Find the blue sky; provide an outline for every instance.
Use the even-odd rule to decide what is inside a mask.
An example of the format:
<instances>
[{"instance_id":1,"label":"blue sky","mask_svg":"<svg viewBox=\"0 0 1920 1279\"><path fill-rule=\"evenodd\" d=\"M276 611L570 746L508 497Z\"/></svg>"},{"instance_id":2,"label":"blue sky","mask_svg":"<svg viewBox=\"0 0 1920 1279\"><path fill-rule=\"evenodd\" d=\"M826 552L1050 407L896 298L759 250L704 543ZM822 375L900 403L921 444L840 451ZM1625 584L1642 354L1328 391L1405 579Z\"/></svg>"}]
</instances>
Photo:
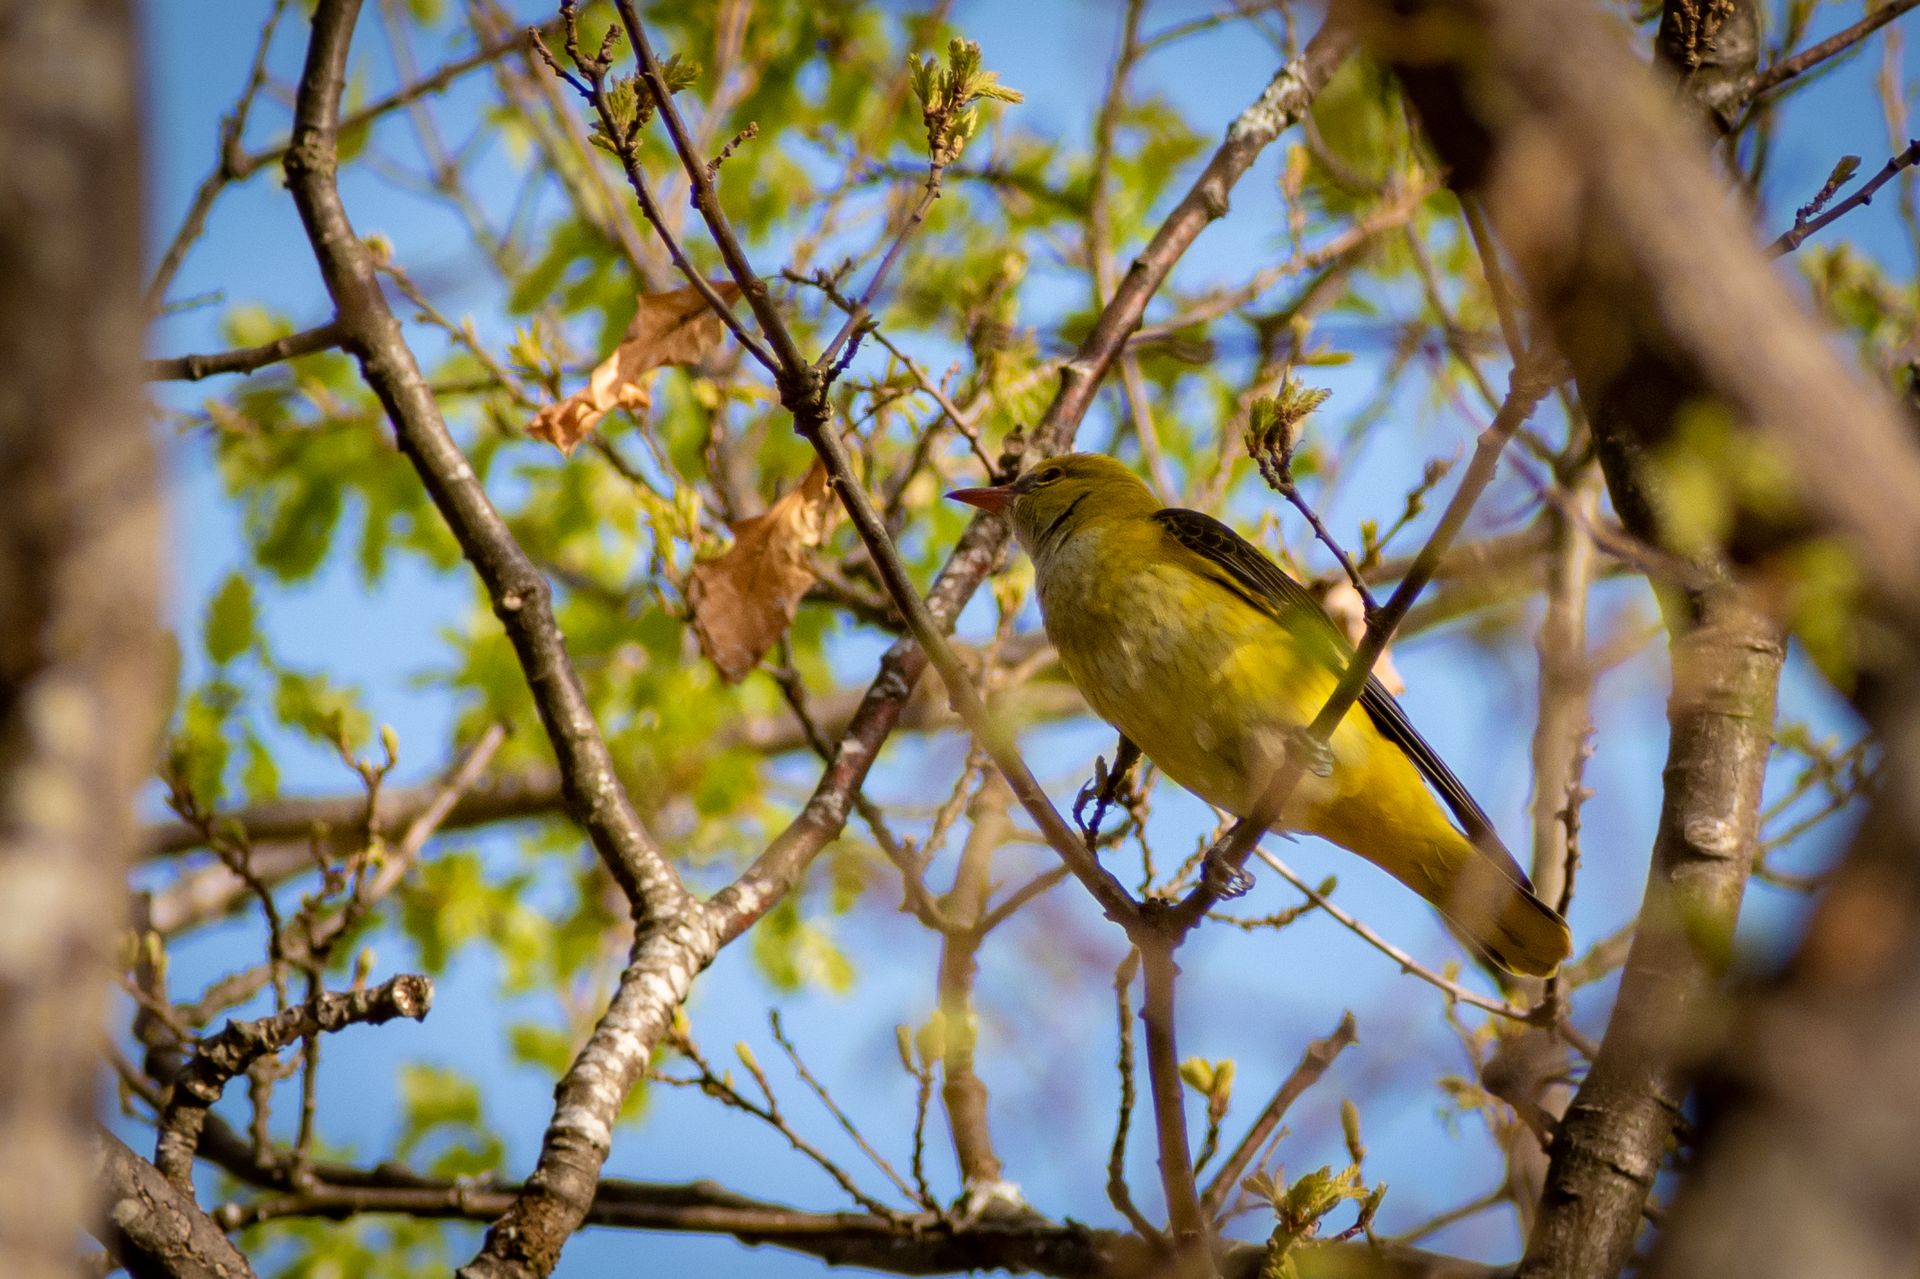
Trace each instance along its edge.
<instances>
[{"instance_id":1,"label":"blue sky","mask_svg":"<svg viewBox=\"0 0 1920 1279\"><path fill-rule=\"evenodd\" d=\"M1389 1072L1410 1054L1431 1057L1433 1076L1462 1066L1434 994L1328 921L1316 919L1275 937L1209 930L1186 952L1186 1053L1241 1059L1243 1111L1290 1067L1307 1038L1327 1033L1345 1005L1365 1010L1360 1041L1289 1119L1288 1169L1341 1161L1337 1104L1351 1095L1367 1117L1371 1175L1392 1183L1382 1222L1390 1231L1493 1184L1499 1173L1475 1121L1443 1122L1437 1090L1379 1092ZM1094 974L1119 959L1119 943L1068 888L1046 899L982 972L984 1073L1013 1177L1044 1210L1102 1224L1113 1220L1101 1188L1113 1107L1112 1011ZM911 922L872 909L855 915L841 939L863 962L851 995L775 996L741 951L727 952L699 983L690 1013L713 1057L745 1038L772 1062L764 1009L777 1002L814 1068L875 1132L894 1135L911 1109L911 1084L894 1065L893 1024L923 1019L932 992L933 939ZM272 598L268 624L284 658L350 676L406 743L446 743L454 708L417 682L443 628L469 619L470 587L403 562L374 593L338 557L311 583ZM396 1111L384 1082L403 1060L448 1061L480 1075L515 1176L526 1172L548 1114L551 1080L503 1063L500 1028L508 1016L483 961L457 964L428 1023L349 1032L329 1042L322 1098L322 1130L374 1156L391 1140ZM214 155L216 123L238 92L266 4L261 0L159 0L142 8L148 35L150 246L164 245ZM1524 830L1533 669L1524 645L1493 652L1436 636L1399 650L1410 712L1509 834ZM1657 654L1606 676L1597 705L1599 748L1588 775L1587 866L1572 921L1584 944L1624 917L1638 900L1657 804L1665 675ZM1084 137L1118 31L1114 8L1094 0L959 0L953 15L1005 81L1028 93L1018 121L1039 132ZM701 1098L657 1093L644 1123L621 1131L609 1173L664 1181L710 1176L736 1189L814 1207L839 1207L835 1188L764 1129ZM261 303L305 325L326 319L325 297L291 205L272 166L225 196L171 292ZM1781 137L1763 224L1780 229L1844 151L1861 154L1870 172L1890 151L1873 89L1878 47L1807 93ZM472 312L483 333L501 333L485 290L461 285L462 229L443 209L351 169L344 194L359 230L382 232L450 315ZM211 591L243 557L238 513L222 497L203 444L181 438L169 454L177 621L191 632ZM1247 37L1201 37L1148 61L1137 83L1169 96L1210 136L1257 94L1276 64L1271 48ZM816 1263L767 1251L742 1261L732 1241L589 1231L568 1248L560 1273L580 1277L641 1260L679 1272L815 1273ZM1205 235L1180 268L1186 281L1237 280L1281 243L1273 191L1277 148L1242 183L1231 218ZM1278 849L1310 878L1339 871L1344 902L1420 955L1437 960L1451 952L1431 915L1344 855L1309 842ZM1476 424L1456 413L1409 409L1417 415L1394 445L1365 451L1363 492L1400 493L1426 456L1463 451ZM1058 798L1070 796L1087 759L1111 747L1107 729L1086 725L1035 735L1030 756L1075 762L1043 771ZM1885 198L1844 222L1844 233L1904 273L1912 269L1895 201ZM151 338L154 355L219 349L219 305L165 318ZM1744 935L1757 960L1787 937L1797 903L1763 886L1753 891ZM1511 1219L1496 1213L1442 1233L1434 1245L1496 1260L1513 1252ZM1845 716L1797 662L1783 692L1783 713L1844 733ZM950 771L956 745L896 744L874 786L907 789L937 762ZM175 959L184 979L225 969L248 926L235 924L194 942ZM1162 846L1181 846L1208 822L1199 804L1163 790L1154 828ZM343 783L336 761L294 748L283 766L286 789L335 792ZM394 83L370 12L355 48L369 95ZM274 79L291 84L304 47L304 22L292 21L271 50ZM1340 405L1363 402L1378 371L1364 360L1329 375ZM810 1137L856 1161L795 1084L786 1095ZM484 161L479 196L511 199L509 156ZM1602 588L1601 614L1646 607L1643 590L1627 582ZM285 131L285 104L266 101L248 138L255 146ZM1137 1195L1154 1200L1150 1147L1136 1140L1131 1168ZM412 160L411 136L396 119L375 134L375 145ZM1210 7L1164 0L1150 9L1149 31ZM1521 489L1491 497L1480 525L1515 519ZM403 777L430 775L443 755L429 745L408 752ZM163 387L161 404L187 409L219 387ZM855 638L839 654L850 678L870 660L872 642ZM449 117L481 100L471 81L439 99ZM1857 5L1824 8L1815 36L1858 17ZM1254 901L1276 910L1289 894L1268 882ZM1336 506L1327 516L1350 530L1362 512ZM489 856L513 857L509 838L487 837ZM467 49L418 50L428 66ZM519 2L514 11L539 20L548 6ZM936 1159L937 1187L952 1188L951 1171ZM1590 1026L1600 1005L1590 993L1580 1011ZM405 962L397 940L382 967ZM1805 851L1816 862L1833 831Z\"/></svg>"}]
</instances>

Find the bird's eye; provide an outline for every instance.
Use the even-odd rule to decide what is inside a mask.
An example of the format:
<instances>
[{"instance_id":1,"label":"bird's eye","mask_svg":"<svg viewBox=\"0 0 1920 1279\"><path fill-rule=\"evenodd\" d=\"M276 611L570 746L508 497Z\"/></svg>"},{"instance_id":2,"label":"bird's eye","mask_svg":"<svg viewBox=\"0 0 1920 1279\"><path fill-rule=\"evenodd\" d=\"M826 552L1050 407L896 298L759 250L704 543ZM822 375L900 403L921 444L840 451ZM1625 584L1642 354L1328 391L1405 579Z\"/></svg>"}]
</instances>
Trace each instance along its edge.
<instances>
[{"instance_id":1,"label":"bird's eye","mask_svg":"<svg viewBox=\"0 0 1920 1279\"><path fill-rule=\"evenodd\" d=\"M1036 473L1035 484L1040 485L1048 484L1058 481L1064 473L1062 468L1055 466L1049 466Z\"/></svg>"}]
</instances>

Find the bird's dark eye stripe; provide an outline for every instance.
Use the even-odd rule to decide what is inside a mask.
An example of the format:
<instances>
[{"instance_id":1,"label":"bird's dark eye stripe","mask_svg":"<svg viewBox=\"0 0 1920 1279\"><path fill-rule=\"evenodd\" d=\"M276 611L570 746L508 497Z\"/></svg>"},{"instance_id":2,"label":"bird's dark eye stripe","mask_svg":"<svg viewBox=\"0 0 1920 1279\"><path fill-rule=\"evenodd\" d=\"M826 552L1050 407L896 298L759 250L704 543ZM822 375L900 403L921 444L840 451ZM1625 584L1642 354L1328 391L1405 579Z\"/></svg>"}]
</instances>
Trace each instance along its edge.
<instances>
[{"instance_id":1,"label":"bird's dark eye stripe","mask_svg":"<svg viewBox=\"0 0 1920 1279\"><path fill-rule=\"evenodd\" d=\"M1071 516L1077 508L1090 495L1083 493L1073 499L1067 508L1051 521L1041 535L1039 541L1044 543L1050 540L1056 531L1060 529Z\"/></svg>"}]
</instances>

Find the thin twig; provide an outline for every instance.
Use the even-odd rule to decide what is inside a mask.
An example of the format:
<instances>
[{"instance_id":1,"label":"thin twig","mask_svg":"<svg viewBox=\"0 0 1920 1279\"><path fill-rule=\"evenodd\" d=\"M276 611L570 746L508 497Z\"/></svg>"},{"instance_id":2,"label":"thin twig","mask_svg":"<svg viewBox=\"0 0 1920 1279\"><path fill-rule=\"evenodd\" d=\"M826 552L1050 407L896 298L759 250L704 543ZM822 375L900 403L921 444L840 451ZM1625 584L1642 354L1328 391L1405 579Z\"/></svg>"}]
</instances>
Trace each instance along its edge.
<instances>
[{"instance_id":1,"label":"thin twig","mask_svg":"<svg viewBox=\"0 0 1920 1279\"><path fill-rule=\"evenodd\" d=\"M727 327L744 349L767 370L778 373L779 362L733 312L705 276L691 262L659 204L639 160L636 141L616 121L607 102L605 84L607 65L603 60L580 54L575 37L576 14L572 1L566 0L561 9L567 24L569 49L588 78L585 82L565 71L537 33L532 39L536 51L553 73L574 87L597 113L604 133L610 139L644 216L662 241L675 267ZM753 285L763 296L766 288L754 278ZM663 86L660 92L670 98Z\"/></svg>"},{"instance_id":2,"label":"thin twig","mask_svg":"<svg viewBox=\"0 0 1920 1279\"><path fill-rule=\"evenodd\" d=\"M1357 1040L1355 1020L1351 1012L1344 1012L1340 1022L1330 1034L1309 1044L1296 1066L1275 1092L1247 1132L1215 1173L1201 1198L1202 1211L1217 1219L1228 1197L1262 1145L1277 1127L1292 1103L1321 1077L1343 1050Z\"/></svg>"},{"instance_id":3,"label":"thin twig","mask_svg":"<svg viewBox=\"0 0 1920 1279\"><path fill-rule=\"evenodd\" d=\"M1810 219L1797 215L1794 225L1774 241L1767 250L1769 256L1778 257L1793 252L1809 237L1854 209L1870 204L1878 190L1903 170L1920 162L1920 139L1915 139L1903 150L1888 160L1881 169L1852 194L1823 213Z\"/></svg>"},{"instance_id":4,"label":"thin twig","mask_svg":"<svg viewBox=\"0 0 1920 1279\"><path fill-rule=\"evenodd\" d=\"M203 234L211 208L226 186L251 172L240 145L250 111L267 78L266 61L272 39L289 0L275 0L260 33L247 80L233 109L222 118L218 130L215 167L197 188L179 227L160 259L146 293L147 311L157 313L162 309L166 293L192 245Z\"/></svg>"},{"instance_id":5,"label":"thin twig","mask_svg":"<svg viewBox=\"0 0 1920 1279\"><path fill-rule=\"evenodd\" d=\"M1507 1201L1511 1192L1504 1180L1500 1185L1468 1202L1437 1214L1403 1232L1389 1237L1386 1242L1399 1245L1410 1245L1440 1230L1494 1208Z\"/></svg>"},{"instance_id":6,"label":"thin twig","mask_svg":"<svg viewBox=\"0 0 1920 1279\"><path fill-rule=\"evenodd\" d=\"M1780 61L1753 76L1744 88L1741 96L1750 101L1853 46L1866 37L1919 5L1920 0L1890 0L1857 22L1828 38Z\"/></svg>"},{"instance_id":7,"label":"thin twig","mask_svg":"<svg viewBox=\"0 0 1920 1279\"><path fill-rule=\"evenodd\" d=\"M824 1170L858 1205L884 1219L897 1220L901 1214L864 1191L850 1174L795 1130L780 1110L771 1086L755 1059L742 1048L741 1063L753 1077L766 1099L766 1104L757 1103L738 1090L725 1075L715 1072L689 1035L671 1030L666 1037L673 1047L691 1063L698 1075L691 1080L655 1072L650 1078L671 1086L694 1086L719 1101L752 1116L778 1131L794 1150Z\"/></svg>"},{"instance_id":8,"label":"thin twig","mask_svg":"<svg viewBox=\"0 0 1920 1279\"><path fill-rule=\"evenodd\" d=\"M693 199L731 276L741 288L764 336L773 347L771 357L757 343L749 349L777 376L805 365L804 358L760 277L755 272L718 201L716 185L681 116L638 15L634 0L616 0L616 6L639 65L640 74L653 98L656 111L689 179ZM629 167L630 179L639 174L637 163ZM718 299L702 291L711 307ZM664 223L655 221L665 238ZM689 263L682 271L693 271Z\"/></svg>"},{"instance_id":9,"label":"thin twig","mask_svg":"<svg viewBox=\"0 0 1920 1279\"><path fill-rule=\"evenodd\" d=\"M1386 939L1368 925L1338 906L1266 849L1258 849L1262 861L1331 917L1396 962L1403 971L1433 986L1455 1001L1512 1020L1533 1024L1540 1020L1541 1010L1515 1006L1477 993L1421 964L1407 952ZM1554 1023L1554 1031L1589 1059L1596 1049L1591 1041L1562 1019Z\"/></svg>"},{"instance_id":10,"label":"thin twig","mask_svg":"<svg viewBox=\"0 0 1920 1279\"><path fill-rule=\"evenodd\" d=\"M796 1074L809 1088L857 1146L908 1200L920 1201L922 1197L893 1169L890 1163L875 1149L849 1117L832 1098L829 1092L806 1067L796 1048L785 1033L778 1009L769 1011L769 1020L773 1036L788 1058Z\"/></svg>"},{"instance_id":11,"label":"thin twig","mask_svg":"<svg viewBox=\"0 0 1920 1279\"><path fill-rule=\"evenodd\" d=\"M1133 1025L1134 1016L1129 991L1139 967L1139 950L1131 949L1115 972L1114 981L1118 1035L1118 1066L1120 1093L1115 1135L1110 1149L1106 1187L1109 1200L1141 1237L1161 1247L1166 1247L1165 1236L1142 1214L1133 1200L1125 1177L1125 1159L1136 1095Z\"/></svg>"},{"instance_id":12,"label":"thin twig","mask_svg":"<svg viewBox=\"0 0 1920 1279\"><path fill-rule=\"evenodd\" d=\"M197 354L148 360L145 377L150 381L182 380L193 381L220 374L249 373L270 365L339 346L342 334L337 322L329 322L261 345L210 354Z\"/></svg>"}]
</instances>

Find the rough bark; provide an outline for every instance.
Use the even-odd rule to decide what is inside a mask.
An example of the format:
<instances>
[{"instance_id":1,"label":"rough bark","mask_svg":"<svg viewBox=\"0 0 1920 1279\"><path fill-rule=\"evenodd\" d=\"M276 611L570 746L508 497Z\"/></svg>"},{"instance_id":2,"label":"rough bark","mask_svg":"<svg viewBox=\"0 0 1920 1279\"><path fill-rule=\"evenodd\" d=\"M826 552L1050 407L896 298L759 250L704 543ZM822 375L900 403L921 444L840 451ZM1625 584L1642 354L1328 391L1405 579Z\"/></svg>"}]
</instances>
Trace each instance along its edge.
<instances>
[{"instance_id":1,"label":"rough bark","mask_svg":"<svg viewBox=\"0 0 1920 1279\"><path fill-rule=\"evenodd\" d=\"M1842 1274L1852 1279L1890 1279L1920 1272L1920 1092L1920 861L1920 672L1910 669L1885 683L1871 710L1887 751L1884 780L1870 811L1786 974L1747 1008L1701 1089L1705 1116L1696 1171L1682 1191L1647 1273L1659 1279L1682 1275L1737 1274L1746 1279Z\"/></svg>"},{"instance_id":2,"label":"rough bark","mask_svg":"<svg viewBox=\"0 0 1920 1279\"><path fill-rule=\"evenodd\" d=\"M126 871L135 849L133 792L152 766L160 702L158 524L155 457L139 392L141 185L134 30L130 5L89 0L8 0L0 5L0 902L6 903L0 954L0 1274L25 1277L72 1274L79 1239L92 1215L93 1066Z\"/></svg>"},{"instance_id":3,"label":"rough bark","mask_svg":"<svg viewBox=\"0 0 1920 1279\"><path fill-rule=\"evenodd\" d=\"M171 1184L161 1172L104 1130L96 1135L97 1177L104 1200L100 1219L92 1227L111 1255L135 1279L250 1279L254 1271L221 1228L198 1207L190 1193Z\"/></svg>"},{"instance_id":4,"label":"rough bark","mask_svg":"<svg viewBox=\"0 0 1920 1279\"><path fill-rule=\"evenodd\" d=\"M431 1008L433 986L428 977L404 974L372 989L322 993L273 1015L249 1021L229 1021L220 1033L204 1038L174 1080L159 1126L154 1165L185 1195L192 1197L192 1170L199 1139L209 1113L231 1080L260 1058L283 1049L305 1037L359 1023L378 1025L399 1016L420 1021Z\"/></svg>"},{"instance_id":5,"label":"rough bark","mask_svg":"<svg viewBox=\"0 0 1920 1279\"><path fill-rule=\"evenodd\" d=\"M1699 111L1705 123L1716 132L1726 132L1737 120L1749 99L1751 79L1758 63L1763 16L1757 0L1665 0L1654 48L1656 62L1679 76L1682 101Z\"/></svg>"},{"instance_id":6,"label":"rough bark","mask_svg":"<svg viewBox=\"0 0 1920 1279\"><path fill-rule=\"evenodd\" d=\"M1679 507L1663 483L1662 459L1702 425L1724 431L1729 458L1767 456L1792 477L1785 501L1726 466L1724 541L1680 547L1711 569L1723 552L1743 569L1768 566L1812 529L1849 538L1887 613L1910 618L1919 595L1912 523L1920 458L1887 401L1859 384L1757 251L1753 230L1712 169L1703 142L1671 91L1637 63L1616 23L1571 0L1453 0L1403 9L1369 28L1375 45L1395 66L1459 185L1483 198L1547 329L1575 369L1616 506L1631 533L1662 540L1700 513ZM1731 583L1667 599L1676 673L1666 794L1644 914L1603 1048L1557 1136L1545 1195L1522 1274L1613 1275L1630 1256L1648 1191L1673 1134L1690 1073L1722 1014L1713 998L1746 876L1783 639L1779 625ZM1715 28L1732 58L1746 37L1739 24Z\"/></svg>"},{"instance_id":7,"label":"rough bark","mask_svg":"<svg viewBox=\"0 0 1920 1279\"><path fill-rule=\"evenodd\" d=\"M1776 624L1728 592L1704 603L1700 617L1672 638L1674 684L1669 703L1670 738L1662 808L1641 915L1601 1050L1557 1128L1542 1197L1520 1276L1613 1276L1630 1257L1645 1203L1672 1140L1693 1071L1721 1009L1718 992L1751 862L1784 644Z\"/></svg>"}]
</instances>

